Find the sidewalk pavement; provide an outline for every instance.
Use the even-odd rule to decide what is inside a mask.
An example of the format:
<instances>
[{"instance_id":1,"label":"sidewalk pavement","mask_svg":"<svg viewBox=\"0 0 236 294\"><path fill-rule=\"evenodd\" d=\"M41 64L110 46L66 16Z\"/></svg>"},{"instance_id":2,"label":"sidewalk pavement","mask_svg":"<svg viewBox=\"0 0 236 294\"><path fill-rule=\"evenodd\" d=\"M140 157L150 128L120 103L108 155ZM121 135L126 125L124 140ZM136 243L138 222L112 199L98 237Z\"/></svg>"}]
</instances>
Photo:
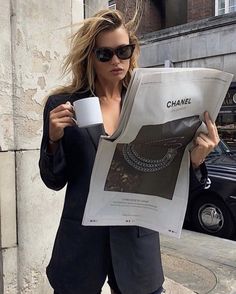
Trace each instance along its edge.
<instances>
[{"instance_id":1,"label":"sidewalk pavement","mask_svg":"<svg viewBox=\"0 0 236 294\"><path fill-rule=\"evenodd\" d=\"M165 276L165 281L163 287L164 287L166 291L165 294L193 294L194 292L188 289L182 285L177 283L172 280L171 280L166 277ZM110 289L107 283L106 283L103 288L102 290L102 294L111 294Z\"/></svg>"},{"instance_id":2,"label":"sidewalk pavement","mask_svg":"<svg viewBox=\"0 0 236 294\"><path fill-rule=\"evenodd\" d=\"M219 238L204 234L183 230L180 239L171 238L161 235L161 248L163 265L165 276L193 291L200 294L236 294L236 241ZM170 292L174 294L176 292Z\"/></svg>"},{"instance_id":3,"label":"sidewalk pavement","mask_svg":"<svg viewBox=\"0 0 236 294\"><path fill-rule=\"evenodd\" d=\"M161 245L162 259L165 276L164 288L166 289L166 294L191 294L195 293L202 294L236 294L236 241L228 240L194 232L183 230L180 239L168 237L161 235ZM103 288L102 294L111 294L108 285L106 284Z\"/></svg>"}]
</instances>

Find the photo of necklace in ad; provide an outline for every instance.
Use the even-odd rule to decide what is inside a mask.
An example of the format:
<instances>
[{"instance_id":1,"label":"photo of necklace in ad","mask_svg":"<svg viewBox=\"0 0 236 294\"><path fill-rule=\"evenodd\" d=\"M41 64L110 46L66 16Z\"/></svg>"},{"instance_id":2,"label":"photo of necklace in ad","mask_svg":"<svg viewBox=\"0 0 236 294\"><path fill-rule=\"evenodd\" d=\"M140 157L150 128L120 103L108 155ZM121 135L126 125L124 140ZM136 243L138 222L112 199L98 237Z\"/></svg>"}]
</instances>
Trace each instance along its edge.
<instances>
[{"instance_id":1,"label":"photo of necklace in ad","mask_svg":"<svg viewBox=\"0 0 236 294\"><path fill-rule=\"evenodd\" d=\"M112 191L144 194L161 197L172 200L180 166L185 148L192 140L196 131L201 124L199 116L192 116L172 121L159 125L148 125L141 127L135 139L128 144L117 144L105 184L104 191Z\"/></svg>"}]
</instances>

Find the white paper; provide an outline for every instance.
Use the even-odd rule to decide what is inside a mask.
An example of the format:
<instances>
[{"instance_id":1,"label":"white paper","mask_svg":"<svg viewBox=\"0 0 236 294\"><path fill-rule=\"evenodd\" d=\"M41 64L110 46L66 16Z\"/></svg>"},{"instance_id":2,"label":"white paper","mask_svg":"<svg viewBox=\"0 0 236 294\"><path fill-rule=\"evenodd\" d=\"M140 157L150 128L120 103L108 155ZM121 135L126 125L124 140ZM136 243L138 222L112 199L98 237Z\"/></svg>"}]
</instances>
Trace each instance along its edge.
<instances>
[{"instance_id":1,"label":"white paper","mask_svg":"<svg viewBox=\"0 0 236 294\"><path fill-rule=\"evenodd\" d=\"M158 68L144 69L135 69L128 88L122 109L119 125L115 133L109 137L102 137L99 143L91 179L89 193L83 220L83 225L134 225L145 227L171 236L180 237L188 199L189 183L189 149L196 131L206 131L206 126L200 123L204 117L204 112L208 111L213 121L215 121L233 76L234 75L213 69L185 68L162 69Z\"/></svg>"}]
</instances>

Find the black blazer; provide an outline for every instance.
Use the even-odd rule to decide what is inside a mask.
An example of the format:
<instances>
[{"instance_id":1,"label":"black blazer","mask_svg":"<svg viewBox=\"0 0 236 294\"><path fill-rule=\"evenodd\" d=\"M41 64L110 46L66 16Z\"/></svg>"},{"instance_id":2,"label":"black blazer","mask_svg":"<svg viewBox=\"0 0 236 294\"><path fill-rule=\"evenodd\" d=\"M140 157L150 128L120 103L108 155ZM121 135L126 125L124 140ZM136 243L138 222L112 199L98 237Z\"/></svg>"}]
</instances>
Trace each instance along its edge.
<instances>
[{"instance_id":1,"label":"black blazer","mask_svg":"<svg viewBox=\"0 0 236 294\"><path fill-rule=\"evenodd\" d=\"M161 263L159 239L159 234L151 230L135 226L100 226L94 227L81 225L83 215L88 193L91 174L95 158L99 138L104 131L102 125L89 128L79 128L75 126L65 128L64 135L60 142L59 147L54 155L47 153L49 130L49 112L57 106L68 101L72 102L92 95L88 93L76 93L72 95L65 94L50 96L44 110L44 124L39 165L42 179L47 186L54 190L60 190L67 184L64 206L50 262L47 268L47 275L50 283L55 291L64 294L95 294L104 283L107 273L111 254L114 271L119 288L123 294L144 294L151 293L163 285L164 278ZM205 180L200 183L191 171L191 189L196 189L203 185Z\"/></svg>"}]
</instances>

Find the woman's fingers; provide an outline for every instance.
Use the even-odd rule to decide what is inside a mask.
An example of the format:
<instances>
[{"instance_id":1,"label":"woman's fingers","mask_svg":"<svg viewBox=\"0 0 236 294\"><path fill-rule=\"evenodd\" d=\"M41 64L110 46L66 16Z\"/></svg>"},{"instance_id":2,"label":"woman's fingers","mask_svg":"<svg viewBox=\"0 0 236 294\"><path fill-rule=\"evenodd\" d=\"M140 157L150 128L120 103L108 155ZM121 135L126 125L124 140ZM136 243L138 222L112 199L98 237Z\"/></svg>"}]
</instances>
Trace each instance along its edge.
<instances>
[{"instance_id":1,"label":"woman's fingers","mask_svg":"<svg viewBox=\"0 0 236 294\"><path fill-rule=\"evenodd\" d=\"M67 102L64 104L62 104L58 106L52 110L50 111L50 115L54 117L71 116L75 115L74 114L73 108L71 104L69 103L71 102Z\"/></svg>"},{"instance_id":2,"label":"woman's fingers","mask_svg":"<svg viewBox=\"0 0 236 294\"><path fill-rule=\"evenodd\" d=\"M68 110L73 113L73 108L71 104L67 102L65 104L61 104L52 110L50 113L56 113L66 110Z\"/></svg>"},{"instance_id":3,"label":"woman's fingers","mask_svg":"<svg viewBox=\"0 0 236 294\"><path fill-rule=\"evenodd\" d=\"M208 112L205 112L204 117L205 117L205 121L208 131L208 133L202 133L202 132L198 134L194 141L195 145L191 152L191 160L194 166L197 167L203 162L208 154L216 147L219 142L219 137L216 125L212 121Z\"/></svg>"},{"instance_id":4,"label":"woman's fingers","mask_svg":"<svg viewBox=\"0 0 236 294\"><path fill-rule=\"evenodd\" d=\"M52 113L50 113L50 119L59 119L65 117L73 117L74 114L68 110L61 110L63 111Z\"/></svg>"},{"instance_id":5,"label":"woman's fingers","mask_svg":"<svg viewBox=\"0 0 236 294\"><path fill-rule=\"evenodd\" d=\"M62 115L64 116L51 115L50 120L51 122L55 122L62 121L60 122L67 121L72 121L73 115Z\"/></svg>"},{"instance_id":6,"label":"woman's fingers","mask_svg":"<svg viewBox=\"0 0 236 294\"><path fill-rule=\"evenodd\" d=\"M61 128L64 123L68 124L72 126L75 124L75 123L72 117L66 116L58 118L52 118L50 122L50 125L52 129L54 129Z\"/></svg>"},{"instance_id":7,"label":"woman's fingers","mask_svg":"<svg viewBox=\"0 0 236 294\"><path fill-rule=\"evenodd\" d=\"M62 138L64 134L64 128L68 126L72 126L75 124L73 120L74 113L73 110L72 106L68 101L67 103L59 105L50 112L49 125L49 137L51 140L56 141Z\"/></svg>"},{"instance_id":8,"label":"woman's fingers","mask_svg":"<svg viewBox=\"0 0 236 294\"><path fill-rule=\"evenodd\" d=\"M206 126L207 124L208 134L209 138L213 140L213 142L217 145L219 142L219 137L217 128L215 124L216 123L213 123L208 112L205 112L204 116L205 118Z\"/></svg>"},{"instance_id":9,"label":"woman's fingers","mask_svg":"<svg viewBox=\"0 0 236 294\"><path fill-rule=\"evenodd\" d=\"M49 138L53 141L57 141L61 139L63 137L64 133L64 128L68 126L73 126L74 124L75 123L71 120L69 121L62 121L64 122L58 121L56 122L51 124L49 127Z\"/></svg>"},{"instance_id":10,"label":"woman's fingers","mask_svg":"<svg viewBox=\"0 0 236 294\"><path fill-rule=\"evenodd\" d=\"M203 138L199 137L198 136L195 140L195 145L190 154L191 161L194 167L195 168L196 168L204 161L206 156L210 153L210 150L208 142L206 142Z\"/></svg>"},{"instance_id":11,"label":"woman's fingers","mask_svg":"<svg viewBox=\"0 0 236 294\"><path fill-rule=\"evenodd\" d=\"M64 128L68 126L72 126L75 124L72 122L62 122L64 123L60 123L60 127L64 129Z\"/></svg>"},{"instance_id":12,"label":"woman's fingers","mask_svg":"<svg viewBox=\"0 0 236 294\"><path fill-rule=\"evenodd\" d=\"M200 133L196 138L195 140L196 144L196 145L200 145L205 148L209 150L213 150L217 144L215 144L215 142L205 134L204 133Z\"/></svg>"},{"instance_id":13,"label":"woman's fingers","mask_svg":"<svg viewBox=\"0 0 236 294\"><path fill-rule=\"evenodd\" d=\"M213 123L208 112L205 112L204 116L206 125L208 130L208 135L211 137L215 135L215 131Z\"/></svg>"},{"instance_id":14,"label":"woman's fingers","mask_svg":"<svg viewBox=\"0 0 236 294\"><path fill-rule=\"evenodd\" d=\"M192 162L196 163L195 164L195 165L199 164L204 161L208 154L214 149L214 145L204 140L203 138L199 137L196 140L196 144L191 155Z\"/></svg>"}]
</instances>

